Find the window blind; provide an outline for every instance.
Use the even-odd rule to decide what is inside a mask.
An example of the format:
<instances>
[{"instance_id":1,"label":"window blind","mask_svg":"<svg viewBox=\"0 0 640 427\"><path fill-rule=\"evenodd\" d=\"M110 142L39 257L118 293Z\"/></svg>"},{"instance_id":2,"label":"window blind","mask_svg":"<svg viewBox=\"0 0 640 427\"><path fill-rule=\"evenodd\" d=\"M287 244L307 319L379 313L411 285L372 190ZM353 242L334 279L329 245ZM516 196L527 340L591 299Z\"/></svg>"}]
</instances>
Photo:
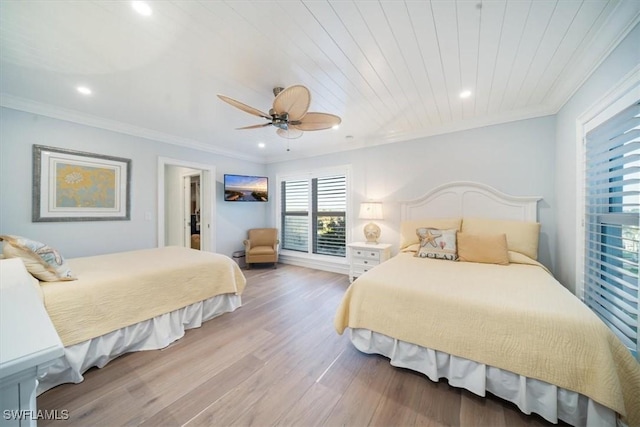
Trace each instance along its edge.
<instances>
[{"instance_id":1,"label":"window blind","mask_svg":"<svg viewBox=\"0 0 640 427\"><path fill-rule=\"evenodd\" d=\"M346 257L346 217L347 197L346 192L347 180L345 175L335 175L300 180L281 181L281 201L282 249L325 255Z\"/></svg>"},{"instance_id":2,"label":"window blind","mask_svg":"<svg viewBox=\"0 0 640 427\"><path fill-rule=\"evenodd\" d=\"M282 233L283 237L282 248L297 251L307 252L308 248L308 237L309 223L308 219L309 203L309 182L306 180L296 180L292 181L283 181L281 191L282 209Z\"/></svg>"},{"instance_id":3,"label":"window blind","mask_svg":"<svg viewBox=\"0 0 640 427\"><path fill-rule=\"evenodd\" d=\"M637 102L604 122L586 134L585 159L585 302L618 336L630 351L638 358L639 342L638 337L640 326L638 316L639 292L638 273L640 214L640 103Z\"/></svg>"},{"instance_id":4,"label":"window blind","mask_svg":"<svg viewBox=\"0 0 640 427\"><path fill-rule=\"evenodd\" d=\"M343 174L342 176L337 176L318 178L313 180L316 197L316 205L314 211L315 232L314 235L314 253L328 255L345 256L346 252L346 178Z\"/></svg>"}]
</instances>

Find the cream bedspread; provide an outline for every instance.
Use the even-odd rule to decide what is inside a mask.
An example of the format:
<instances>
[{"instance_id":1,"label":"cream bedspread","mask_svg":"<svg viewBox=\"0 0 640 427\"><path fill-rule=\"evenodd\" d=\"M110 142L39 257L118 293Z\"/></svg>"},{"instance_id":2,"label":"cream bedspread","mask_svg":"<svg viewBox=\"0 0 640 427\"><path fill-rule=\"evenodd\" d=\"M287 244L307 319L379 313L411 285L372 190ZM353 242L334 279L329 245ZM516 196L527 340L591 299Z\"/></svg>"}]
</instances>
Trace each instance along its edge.
<instances>
[{"instance_id":1,"label":"cream bedspread","mask_svg":"<svg viewBox=\"0 0 640 427\"><path fill-rule=\"evenodd\" d=\"M630 426L640 426L640 366L615 335L579 300L543 269L533 265L512 264L505 266L414 258L412 254L402 253L358 278L348 289L339 307L334 320L336 330L342 334L347 327L368 329L397 339L442 351L556 385L583 394L623 415Z\"/></svg>"},{"instance_id":2,"label":"cream bedspread","mask_svg":"<svg viewBox=\"0 0 640 427\"><path fill-rule=\"evenodd\" d=\"M178 247L158 248L71 259L67 260L70 267L79 279L75 281L41 282L45 306L64 345L69 346L178 309L213 296L226 293L241 294L246 284L245 277L235 262L224 255Z\"/></svg>"}]
</instances>

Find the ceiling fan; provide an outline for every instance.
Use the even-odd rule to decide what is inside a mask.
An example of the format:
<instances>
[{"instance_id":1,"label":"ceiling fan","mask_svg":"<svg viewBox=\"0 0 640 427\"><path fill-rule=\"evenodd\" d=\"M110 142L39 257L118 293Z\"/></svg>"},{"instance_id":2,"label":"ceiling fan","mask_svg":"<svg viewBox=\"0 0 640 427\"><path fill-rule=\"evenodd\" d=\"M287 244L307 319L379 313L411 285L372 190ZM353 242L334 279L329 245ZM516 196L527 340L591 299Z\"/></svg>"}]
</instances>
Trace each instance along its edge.
<instances>
[{"instance_id":1,"label":"ceiling fan","mask_svg":"<svg viewBox=\"0 0 640 427\"><path fill-rule=\"evenodd\" d=\"M286 88L277 87L272 90L275 96L273 105L268 114L226 96L218 94L217 96L223 101L245 112L268 120L268 123L246 126L237 129L252 129L273 126L277 127L277 134L282 137L292 139L301 137L304 131L313 131L327 129L341 124L341 118L335 115L326 113L308 112L311 98L310 91L303 85L294 85Z\"/></svg>"}]
</instances>

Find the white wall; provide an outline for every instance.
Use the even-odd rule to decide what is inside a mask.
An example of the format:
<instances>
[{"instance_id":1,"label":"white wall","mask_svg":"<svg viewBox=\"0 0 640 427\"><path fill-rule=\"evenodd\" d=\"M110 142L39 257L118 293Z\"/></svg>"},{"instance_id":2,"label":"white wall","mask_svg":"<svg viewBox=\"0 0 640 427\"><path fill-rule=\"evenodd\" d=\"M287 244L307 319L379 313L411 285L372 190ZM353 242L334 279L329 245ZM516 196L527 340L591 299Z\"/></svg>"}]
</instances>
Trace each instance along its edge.
<instances>
[{"instance_id":1,"label":"white wall","mask_svg":"<svg viewBox=\"0 0 640 427\"><path fill-rule=\"evenodd\" d=\"M578 146L577 119L589 109L640 63L640 25L637 25L564 106L557 115L556 144L556 177L555 190L557 201L556 211L558 231L555 238L555 244L557 248L557 263L558 267L555 271L556 277L571 290L575 292L577 280L576 275L576 259L583 254L577 254L577 241L583 237L577 235L577 216L576 207L581 201L577 199L577 173L578 169L577 150Z\"/></svg>"},{"instance_id":2,"label":"white wall","mask_svg":"<svg viewBox=\"0 0 640 427\"><path fill-rule=\"evenodd\" d=\"M382 228L381 241L397 245L399 241L398 229L400 220L399 201L417 198L436 186L452 181L475 181L490 185L508 194L525 196L532 195L543 197L538 206L539 219L542 224L539 255L540 261L551 269L555 268L555 234L556 230L554 185L555 163L555 117L549 116L425 138L407 142L384 145L306 159L269 164L267 169L270 176L287 173L347 164L352 165L352 187L353 191L351 217L357 217L357 208L360 202L366 199L383 200L385 220L377 222ZM361 239L364 221L356 220L352 232L355 239ZM278 221L273 217L276 209L270 209L270 222L275 225Z\"/></svg>"},{"instance_id":3,"label":"white wall","mask_svg":"<svg viewBox=\"0 0 640 427\"><path fill-rule=\"evenodd\" d=\"M223 201L222 181L225 173L260 175L266 173L264 165L114 132L5 108L0 110L0 234L14 234L32 238L46 243L58 249L67 258L154 247L157 245L157 165L159 156L192 162L215 165L216 171L216 248L218 252L228 255L241 248L248 228L265 226L265 216L270 203L229 203ZM131 221L110 221L35 223L31 221L32 207L32 144L37 144L128 158L132 159L131 196ZM147 212L151 213L152 220L144 220Z\"/></svg>"}]
</instances>

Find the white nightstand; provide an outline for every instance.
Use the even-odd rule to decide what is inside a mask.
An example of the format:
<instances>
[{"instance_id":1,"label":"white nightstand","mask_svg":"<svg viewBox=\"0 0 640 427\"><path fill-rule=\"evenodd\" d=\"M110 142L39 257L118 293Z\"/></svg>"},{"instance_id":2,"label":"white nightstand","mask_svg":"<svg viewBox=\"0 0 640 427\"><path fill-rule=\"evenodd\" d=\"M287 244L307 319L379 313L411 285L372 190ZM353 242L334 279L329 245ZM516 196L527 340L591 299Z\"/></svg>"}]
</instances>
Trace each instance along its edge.
<instances>
[{"instance_id":1,"label":"white nightstand","mask_svg":"<svg viewBox=\"0 0 640 427\"><path fill-rule=\"evenodd\" d=\"M392 245L387 243L370 244L363 242L357 242L348 244L350 259L350 269L349 278L351 283L360 275L390 258L390 249Z\"/></svg>"}]
</instances>

